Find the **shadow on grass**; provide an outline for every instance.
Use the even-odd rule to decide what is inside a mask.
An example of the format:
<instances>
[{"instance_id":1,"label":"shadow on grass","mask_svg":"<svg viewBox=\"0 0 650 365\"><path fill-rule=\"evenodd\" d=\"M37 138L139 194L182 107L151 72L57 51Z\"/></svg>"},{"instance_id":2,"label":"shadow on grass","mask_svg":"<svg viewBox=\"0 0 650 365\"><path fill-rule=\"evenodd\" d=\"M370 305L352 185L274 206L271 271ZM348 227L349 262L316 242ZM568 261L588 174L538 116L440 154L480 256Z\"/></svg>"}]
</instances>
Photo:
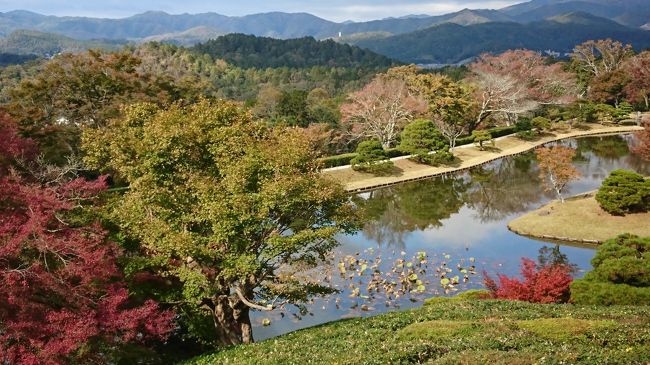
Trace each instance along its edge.
<instances>
[{"instance_id":1,"label":"shadow on grass","mask_svg":"<svg viewBox=\"0 0 650 365\"><path fill-rule=\"evenodd\" d=\"M404 170L394 165L389 168L387 168L375 171L360 171L358 172L363 172L365 174L377 177L384 177L393 176L398 177L403 175L404 171Z\"/></svg>"},{"instance_id":2,"label":"shadow on grass","mask_svg":"<svg viewBox=\"0 0 650 365\"><path fill-rule=\"evenodd\" d=\"M479 148L480 151L485 152L499 153L503 151L502 149L495 146L483 146L483 148L481 149Z\"/></svg>"}]
</instances>

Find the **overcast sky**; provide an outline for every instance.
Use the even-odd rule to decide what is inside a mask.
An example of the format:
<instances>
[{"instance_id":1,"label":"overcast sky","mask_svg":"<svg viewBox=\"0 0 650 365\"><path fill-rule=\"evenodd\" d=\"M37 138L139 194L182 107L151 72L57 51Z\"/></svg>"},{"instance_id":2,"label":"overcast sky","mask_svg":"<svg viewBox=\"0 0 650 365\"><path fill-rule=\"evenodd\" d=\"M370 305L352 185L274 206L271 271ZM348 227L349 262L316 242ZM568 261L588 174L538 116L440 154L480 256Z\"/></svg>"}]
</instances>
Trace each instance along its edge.
<instances>
[{"instance_id":1,"label":"overcast sky","mask_svg":"<svg viewBox=\"0 0 650 365\"><path fill-rule=\"evenodd\" d=\"M124 17L150 10L159 10L174 14L187 13L216 12L221 14L237 16L270 11L295 12L307 12L334 21L352 20L356 21L378 19L392 16L396 17L411 14L422 14L437 15L456 11L466 8L482 8L497 9L526 0L406 0L402 1L378 0L218 0L70 0L0 0L0 12L21 9L51 15L69 15L114 18Z\"/></svg>"}]
</instances>

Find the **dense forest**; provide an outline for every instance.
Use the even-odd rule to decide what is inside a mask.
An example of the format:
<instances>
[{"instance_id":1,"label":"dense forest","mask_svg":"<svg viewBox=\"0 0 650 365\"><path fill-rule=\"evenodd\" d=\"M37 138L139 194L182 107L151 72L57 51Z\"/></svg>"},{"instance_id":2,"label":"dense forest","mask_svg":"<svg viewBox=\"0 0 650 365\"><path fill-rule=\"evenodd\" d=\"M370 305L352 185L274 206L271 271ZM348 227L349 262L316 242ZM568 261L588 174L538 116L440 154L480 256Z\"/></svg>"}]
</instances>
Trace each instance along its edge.
<instances>
[{"instance_id":1,"label":"dense forest","mask_svg":"<svg viewBox=\"0 0 650 365\"><path fill-rule=\"evenodd\" d=\"M246 68L275 68L279 67L304 68L317 66L336 67L361 67L376 68L389 67L396 62L376 53L353 46L337 43L331 40L319 41L311 37L284 40L240 34L228 34L195 46L191 49L201 54L207 54L216 59L220 59L239 67Z\"/></svg>"},{"instance_id":2,"label":"dense forest","mask_svg":"<svg viewBox=\"0 0 650 365\"><path fill-rule=\"evenodd\" d=\"M34 55L28 55L8 53L0 53L0 67L11 65L21 64L32 60L34 60L38 57Z\"/></svg>"}]
</instances>

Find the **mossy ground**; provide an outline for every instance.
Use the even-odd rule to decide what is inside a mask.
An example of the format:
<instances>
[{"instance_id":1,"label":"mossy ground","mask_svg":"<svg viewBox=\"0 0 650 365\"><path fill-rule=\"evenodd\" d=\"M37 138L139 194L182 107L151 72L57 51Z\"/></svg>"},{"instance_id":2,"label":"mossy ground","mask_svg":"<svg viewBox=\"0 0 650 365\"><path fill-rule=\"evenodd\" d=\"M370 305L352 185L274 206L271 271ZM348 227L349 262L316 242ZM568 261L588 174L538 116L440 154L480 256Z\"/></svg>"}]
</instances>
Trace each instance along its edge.
<instances>
[{"instance_id":1,"label":"mossy ground","mask_svg":"<svg viewBox=\"0 0 650 365\"><path fill-rule=\"evenodd\" d=\"M235 347L191 360L187 365L225 364L486 364L644 364L650 363L650 307L547 305L508 301L466 299L477 293L465 297L430 301L420 309L389 313L369 318L344 320L292 333L251 345Z\"/></svg>"}]
</instances>

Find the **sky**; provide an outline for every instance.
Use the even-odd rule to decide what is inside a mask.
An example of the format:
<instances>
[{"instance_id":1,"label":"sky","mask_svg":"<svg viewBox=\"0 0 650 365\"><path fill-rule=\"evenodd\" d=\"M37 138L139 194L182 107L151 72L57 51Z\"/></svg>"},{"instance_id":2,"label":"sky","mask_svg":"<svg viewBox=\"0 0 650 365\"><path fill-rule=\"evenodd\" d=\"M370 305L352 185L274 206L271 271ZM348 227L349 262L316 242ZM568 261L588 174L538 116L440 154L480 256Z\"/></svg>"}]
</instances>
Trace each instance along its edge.
<instances>
[{"instance_id":1,"label":"sky","mask_svg":"<svg viewBox=\"0 0 650 365\"><path fill-rule=\"evenodd\" d=\"M212 12L233 16L238 16L271 11L294 12L307 12L332 21L343 21L348 20L361 21L415 14L437 15L457 11L465 8L476 9L480 8L497 9L526 0L405 0L401 1L389 0L236 0L93 0L0 0L0 12L15 10L27 10L43 14L62 16L83 16L113 18L120 18L151 10L164 11L172 14Z\"/></svg>"}]
</instances>

